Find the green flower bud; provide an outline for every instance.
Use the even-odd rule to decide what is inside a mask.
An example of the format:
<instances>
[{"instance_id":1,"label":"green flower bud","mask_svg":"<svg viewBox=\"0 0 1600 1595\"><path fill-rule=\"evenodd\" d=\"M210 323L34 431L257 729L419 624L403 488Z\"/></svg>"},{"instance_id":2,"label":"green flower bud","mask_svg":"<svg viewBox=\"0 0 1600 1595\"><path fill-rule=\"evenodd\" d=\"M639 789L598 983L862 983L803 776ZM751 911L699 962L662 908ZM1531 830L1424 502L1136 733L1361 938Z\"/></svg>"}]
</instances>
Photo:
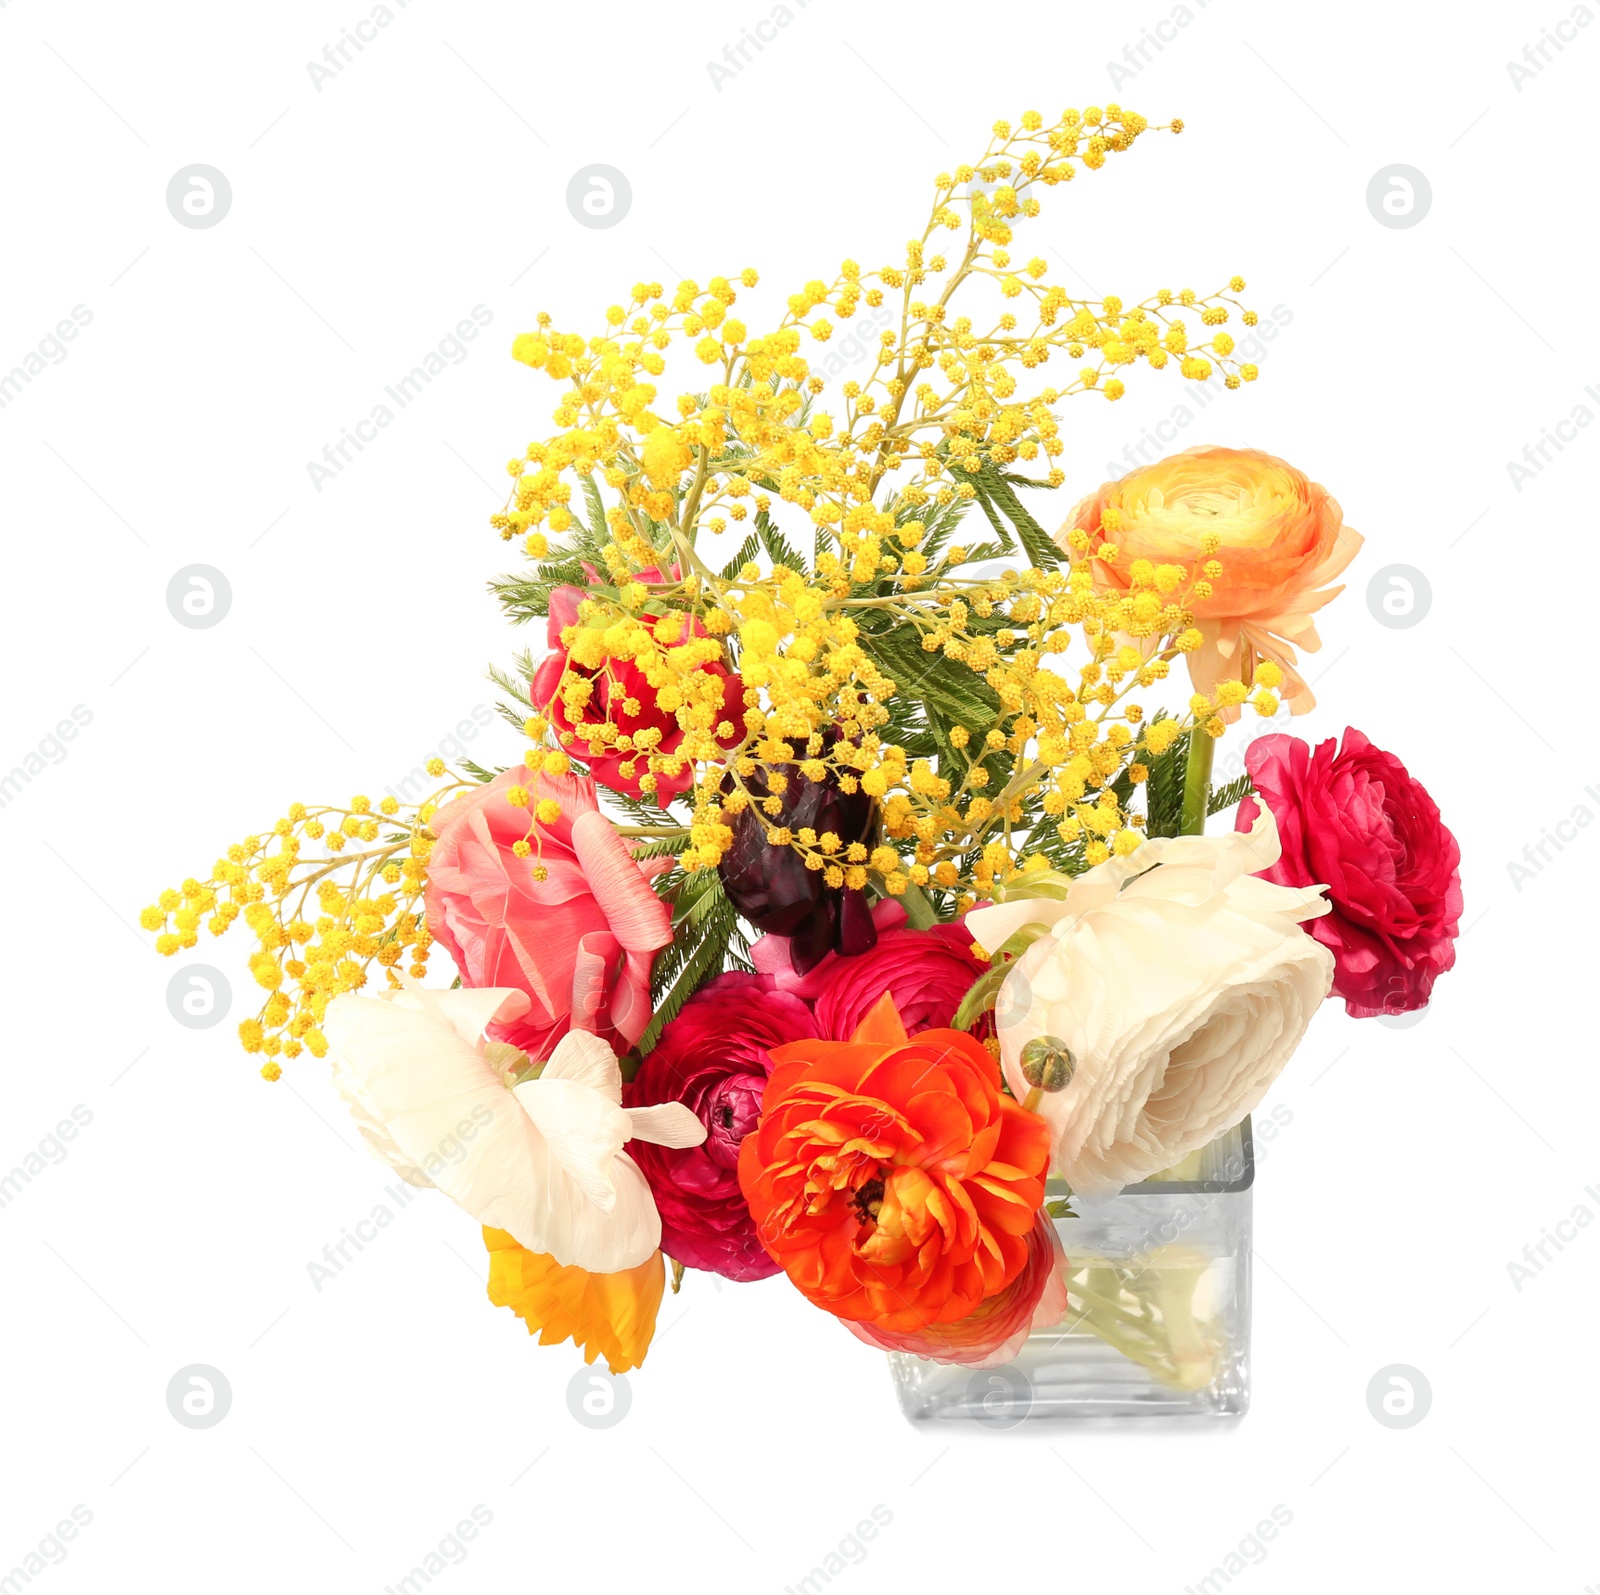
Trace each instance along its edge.
<instances>
[{"instance_id":1,"label":"green flower bud","mask_svg":"<svg viewBox=\"0 0 1600 1595\"><path fill-rule=\"evenodd\" d=\"M1059 1092L1071 1081L1075 1070L1075 1058L1061 1038L1045 1034L1026 1043L1021 1052L1021 1067L1024 1078L1030 1086L1047 1093Z\"/></svg>"}]
</instances>

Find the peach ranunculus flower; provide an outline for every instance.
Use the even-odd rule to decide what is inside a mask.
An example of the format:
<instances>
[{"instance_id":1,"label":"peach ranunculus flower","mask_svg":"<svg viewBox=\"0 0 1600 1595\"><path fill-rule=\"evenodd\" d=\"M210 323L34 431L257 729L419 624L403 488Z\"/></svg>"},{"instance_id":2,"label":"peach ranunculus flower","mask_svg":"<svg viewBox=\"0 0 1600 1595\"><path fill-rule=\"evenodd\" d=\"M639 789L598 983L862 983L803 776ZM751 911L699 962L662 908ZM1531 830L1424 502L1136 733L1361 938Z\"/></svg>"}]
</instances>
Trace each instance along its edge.
<instances>
[{"instance_id":1,"label":"peach ranunculus flower","mask_svg":"<svg viewBox=\"0 0 1600 1595\"><path fill-rule=\"evenodd\" d=\"M1296 715L1314 707L1313 692L1296 670L1296 648L1315 653L1321 645L1312 616L1343 588L1327 585L1342 573L1362 545L1361 535L1343 524L1342 510L1329 493L1283 460L1257 450L1207 446L1188 449L1105 484L1079 504L1056 537L1076 558L1088 554L1096 586L1103 591L1127 591L1133 561L1184 566L1192 580L1202 581L1212 546L1221 567L1208 595L1185 598L1203 641L1187 658L1195 690L1211 695L1223 680L1240 679L1250 685L1257 664L1267 659L1283 670L1282 696ZM1237 705L1222 710L1224 719L1237 719ZM1116 552L1112 559L1099 552L1108 546Z\"/></svg>"},{"instance_id":2,"label":"peach ranunculus flower","mask_svg":"<svg viewBox=\"0 0 1600 1595\"><path fill-rule=\"evenodd\" d=\"M442 807L430 822L436 842L429 861L425 902L428 929L453 958L467 987L515 987L532 999L524 1013L491 1026L490 1035L543 1060L569 1030L595 1032L620 1054L637 1042L652 1017L650 976L655 953L672 941L670 912L650 885L651 875L670 865L670 860L639 862L598 804L595 783L588 777L532 775L521 765ZM548 823L535 817L547 800L560 808ZM526 792L526 804L514 807L508 795ZM514 851L526 836L531 851L524 857Z\"/></svg>"}]
</instances>

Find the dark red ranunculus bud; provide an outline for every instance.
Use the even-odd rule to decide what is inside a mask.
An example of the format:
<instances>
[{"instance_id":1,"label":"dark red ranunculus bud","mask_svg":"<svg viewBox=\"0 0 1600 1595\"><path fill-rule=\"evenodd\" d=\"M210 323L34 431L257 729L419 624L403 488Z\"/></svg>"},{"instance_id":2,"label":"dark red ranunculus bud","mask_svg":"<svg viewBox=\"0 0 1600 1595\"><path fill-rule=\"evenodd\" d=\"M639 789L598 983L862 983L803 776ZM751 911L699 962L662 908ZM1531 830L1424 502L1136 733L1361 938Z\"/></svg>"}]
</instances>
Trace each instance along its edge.
<instances>
[{"instance_id":1,"label":"dark red ranunculus bud","mask_svg":"<svg viewBox=\"0 0 1600 1595\"><path fill-rule=\"evenodd\" d=\"M835 833L845 848L854 841L869 845L874 819L872 797L859 791L846 795L831 770L822 781L812 781L792 767L777 815L757 808L770 794L764 772L759 769L744 783L756 804L732 817L733 842L718 865L724 888L737 911L760 933L789 938L792 964L803 975L831 950L847 956L862 953L875 945L877 937L864 890L827 886L823 871L808 869L802 856L789 846L769 843L767 833L772 827Z\"/></svg>"}]
</instances>

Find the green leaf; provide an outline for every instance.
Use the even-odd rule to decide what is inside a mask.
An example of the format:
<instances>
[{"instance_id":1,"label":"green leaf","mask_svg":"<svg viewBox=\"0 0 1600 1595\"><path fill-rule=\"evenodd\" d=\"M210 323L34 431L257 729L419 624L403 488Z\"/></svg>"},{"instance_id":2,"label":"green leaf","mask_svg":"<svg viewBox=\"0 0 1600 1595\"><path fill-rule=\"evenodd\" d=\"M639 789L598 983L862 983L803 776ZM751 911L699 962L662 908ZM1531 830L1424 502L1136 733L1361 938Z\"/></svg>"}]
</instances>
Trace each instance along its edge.
<instances>
[{"instance_id":1,"label":"green leaf","mask_svg":"<svg viewBox=\"0 0 1600 1595\"><path fill-rule=\"evenodd\" d=\"M699 987L728 967L749 969L748 944L740 931L736 912L716 871L706 870L687 875L675 870L657 884L658 893L673 914L673 942L659 952L651 975L655 1012L637 1047L641 1055L651 1051L665 1028Z\"/></svg>"},{"instance_id":2,"label":"green leaf","mask_svg":"<svg viewBox=\"0 0 1600 1595\"><path fill-rule=\"evenodd\" d=\"M1243 774L1233 781L1211 789L1207 811L1208 817L1237 804L1254 791L1253 782L1248 774Z\"/></svg>"},{"instance_id":3,"label":"green leaf","mask_svg":"<svg viewBox=\"0 0 1600 1595\"><path fill-rule=\"evenodd\" d=\"M520 735L524 734L524 721L536 712L529 693L532 679L536 666L530 649L524 649L512 656L512 671L498 665L490 665L486 672L487 678L509 696L510 702L502 701L496 704L497 711Z\"/></svg>"},{"instance_id":4,"label":"green leaf","mask_svg":"<svg viewBox=\"0 0 1600 1595\"><path fill-rule=\"evenodd\" d=\"M1189 735L1184 732L1160 755L1142 754L1150 775L1146 783L1147 835L1154 837L1171 837L1181 834L1183 794ZM1171 718L1159 713L1154 717L1157 721Z\"/></svg>"},{"instance_id":5,"label":"green leaf","mask_svg":"<svg viewBox=\"0 0 1600 1595\"><path fill-rule=\"evenodd\" d=\"M743 566L754 559L760 548L760 541L753 530L747 537L733 558L725 565L720 573L722 579L728 581L735 580Z\"/></svg>"},{"instance_id":6,"label":"green leaf","mask_svg":"<svg viewBox=\"0 0 1600 1595\"><path fill-rule=\"evenodd\" d=\"M766 511L757 511L754 524L756 535L760 538L762 545L775 564L780 562L793 572L807 575L809 568L806 559L786 541L777 527L773 525Z\"/></svg>"}]
</instances>

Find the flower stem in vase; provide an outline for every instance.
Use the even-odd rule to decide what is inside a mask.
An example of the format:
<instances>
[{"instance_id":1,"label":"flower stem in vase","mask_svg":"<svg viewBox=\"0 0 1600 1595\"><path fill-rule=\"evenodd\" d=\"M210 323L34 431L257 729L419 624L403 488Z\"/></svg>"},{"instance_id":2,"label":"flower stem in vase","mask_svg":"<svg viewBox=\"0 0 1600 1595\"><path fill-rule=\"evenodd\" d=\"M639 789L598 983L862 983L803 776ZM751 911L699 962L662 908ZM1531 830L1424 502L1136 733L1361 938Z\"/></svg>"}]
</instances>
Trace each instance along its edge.
<instances>
[{"instance_id":1,"label":"flower stem in vase","mask_svg":"<svg viewBox=\"0 0 1600 1595\"><path fill-rule=\"evenodd\" d=\"M1196 1315L1197 1295L1210 1267L1210 1259L1192 1248L1169 1244L1139 1258L1117 1259L1075 1256L1068 1268L1069 1315L1066 1328L1086 1330L1147 1370L1161 1383L1178 1390L1197 1390L1213 1380L1225 1349L1218 1324Z\"/></svg>"}]
</instances>

